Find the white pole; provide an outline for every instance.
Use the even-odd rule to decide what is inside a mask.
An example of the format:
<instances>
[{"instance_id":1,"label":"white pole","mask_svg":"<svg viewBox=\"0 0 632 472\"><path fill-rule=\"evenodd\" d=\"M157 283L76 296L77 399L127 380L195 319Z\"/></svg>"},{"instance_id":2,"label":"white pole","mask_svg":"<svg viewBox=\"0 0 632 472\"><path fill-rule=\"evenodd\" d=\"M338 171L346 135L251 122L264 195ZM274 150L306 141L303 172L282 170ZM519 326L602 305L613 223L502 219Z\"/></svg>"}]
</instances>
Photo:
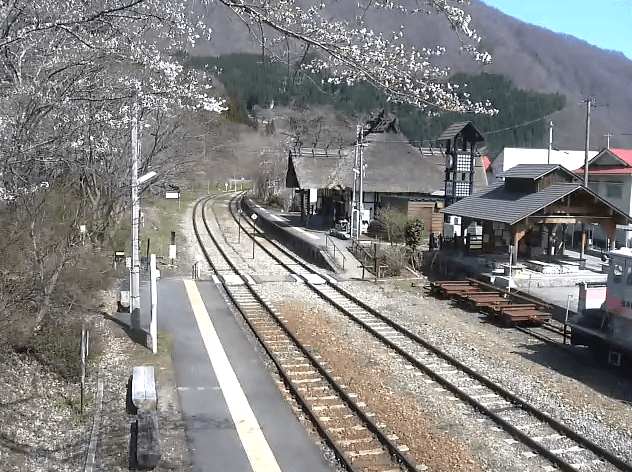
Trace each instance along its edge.
<instances>
[{"instance_id":1,"label":"white pole","mask_svg":"<svg viewBox=\"0 0 632 472\"><path fill-rule=\"evenodd\" d=\"M512 266L513 246L509 245L509 268L508 287L508 292L512 291L511 290L512 267Z\"/></svg>"},{"instance_id":2,"label":"white pole","mask_svg":"<svg viewBox=\"0 0 632 472\"><path fill-rule=\"evenodd\" d=\"M549 123L549 142L548 151L547 164L550 164L550 159L552 147L553 139L553 123L551 120Z\"/></svg>"},{"instance_id":3,"label":"white pole","mask_svg":"<svg viewBox=\"0 0 632 472\"><path fill-rule=\"evenodd\" d=\"M350 220L350 226L351 224L350 232L352 238L356 235L355 228L357 218L354 210L356 207L356 190L358 175L356 171L358 166L359 156L359 149L360 147L359 140L361 125L357 125L357 139L355 151L355 160L353 169L354 173L354 177L352 193L352 200Z\"/></svg>"},{"instance_id":4,"label":"white pole","mask_svg":"<svg viewBox=\"0 0 632 472\"><path fill-rule=\"evenodd\" d=\"M84 403L85 395L84 397L85 387L86 366L87 346L87 338L86 334L87 332L85 326L82 326L81 337L81 352L80 350L81 358L81 380L80 403L80 414L84 415Z\"/></svg>"},{"instance_id":5,"label":"white pole","mask_svg":"<svg viewBox=\"0 0 632 472\"><path fill-rule=\"evenodd\" d=\"M156 258L156 254L150 254L150 282L151 311L150 334L152 341L152 350L153 354L157 354L157 281Z\"/></svg>"},{"instance_id":6,"label":"white pole","mask_svg":"<svg viewBox=\"0 0 632 472\"><path fill-rule=\"evenodd\" d=\"M573 297L572 294L569 294L567 300L566 310L564 326L563 337L563 344L565 345L567 341L567 327L569 311L571 298Z\"/></svg>"},{"instance_id":7,"label":"white pole","mask_svg":"<svg viewBox=\"0 0 632 472\"><path fill-rule=\"evenodd\" d=\"M139 216L140 212L138 194L138 181L139 151L138 128L138 117L137 119L138 107L137 103L135 99L132 108L132 134L131 138L132 154L132 180L131 184L132 214L132 255L131 282L130 286L131 296L130 304L131 322L133 329L140 329L140 301L139 276L140 272L139 249Z\"/></svg>"},{"instance_id":8,"label":"white pole","mask_svg":"<svg viewBox=\"0 0 632 472\"><path fill-rule=\"evenodd\" d=\"M363 160L362 137L362 127L358 126L359 133L358 137L359 147L359 189L358 202L357 225L357 238L359 241L361 234L361 226L363 206Z\"/></svg>"}]
</instances>

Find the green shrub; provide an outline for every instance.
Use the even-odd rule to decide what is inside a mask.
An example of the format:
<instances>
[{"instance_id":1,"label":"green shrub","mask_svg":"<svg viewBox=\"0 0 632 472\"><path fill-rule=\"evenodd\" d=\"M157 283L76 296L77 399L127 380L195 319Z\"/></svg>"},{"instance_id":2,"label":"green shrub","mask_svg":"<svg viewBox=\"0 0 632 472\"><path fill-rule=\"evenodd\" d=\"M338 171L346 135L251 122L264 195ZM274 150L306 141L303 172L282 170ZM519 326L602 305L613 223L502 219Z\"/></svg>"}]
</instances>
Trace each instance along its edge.
<instances>
[{"instance_id":1,"label":"green shrub","mask_svg":"<svg viewBox=\"0 0 632 472\"><path fill-rule=\"evenodd\" d=\"M414 218L407 221L405 228L405 233L404 237L406 245L411 252L414 252L421 244L424 233L425 227L425 220L418 218Z\"/></svg>"},{"instance_id":2,"label":"green shrub","mask_svg":"<svg viewBox=\"0 0 632 472\"><path fill-rule=\"evenodd\" d=\"M386 273L382 274L385 276L396 276L401 275L407 265L408 257L408 252L405 247L397 246L389 246L382 254L380 262L387 266Z\"/></svg>"},{"instance_id":3,"label":"green shrub","mask_svg":"<svg viewBox=\"0 0 632 472\"><path fill-rule=\"evenodd\" d=\"M55 330L42 332L33 338L30 350L34 352L39 361L48 366L54 371L63 377L69 380L76 380L79 376L81 337L74 333Z\"/></svg>"},{"instance_id":4,"label":"green shrub","mask_svg":"<svg viewBox=\"0 0 632 472\"><path fill-rule=\"evenodd\" d=\"M388 206L379 210L379 220L383 228L386 229L388 240L392 243L402 242L404 239L406 226L408 219L407 215L402 210L389 206Z\"/></svg>"},{"instance_id":5,"label":"green shrub","mask_svg":"<svg viewBox=\"0 0 632 472\"><path fill-rule=\"evenodd\" d=\"M422 239L425 231L425 220L418 218L413 218L407 222L405 230L405 242L410 256L410 260L414 271L420 265L423 258L421 254L419 254L418 249L422 243Z\"/></svg>"}]
</instances>

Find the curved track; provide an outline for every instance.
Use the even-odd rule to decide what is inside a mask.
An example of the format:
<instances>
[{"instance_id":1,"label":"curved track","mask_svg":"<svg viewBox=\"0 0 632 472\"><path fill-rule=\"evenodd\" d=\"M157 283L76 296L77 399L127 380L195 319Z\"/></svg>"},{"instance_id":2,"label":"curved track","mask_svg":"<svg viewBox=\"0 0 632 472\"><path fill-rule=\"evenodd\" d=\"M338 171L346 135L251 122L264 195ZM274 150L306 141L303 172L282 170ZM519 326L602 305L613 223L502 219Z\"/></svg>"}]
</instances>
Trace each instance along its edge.
<instances>
[{"instance_id":1,"label":"curved track","mask_svg":"<svg viewBox=\"0 0 632 472\"><path fill-rule=\"evenodd\" d=\"M311 289L403 358L431 382L437 382L441 387L438 391L446 390L486 416L527 448L522 454L526 457L541 457L565 471L632 471L632 466L615 455L592 442L463 364L361 301L323 275L314 272L310 266L275 242L258 237L256 241L262 243L260 247L284 270L294 274ZM255 233L253 222L247 217L238 217L233 200L230 205L233 217L241 224L248 223L251 233ZM234 301L243 313L248 312L240 307L245 303L235 296ZM245 283L254 298L259 298L251 284ZM274 322L283 330L282 320L276 318ZM229 295L233 287L225 283ZM393 452L389 452L399 460L404 460ZM257 303L262 306L264 300L258 299ZM310 364L316 363L317 359L310 359ZM341 456L349 455L342 451ZM256 328L252 322L251 327Z\"/></svg>"},{"instance_id":2,"label":"curved track","mask_svg":"<svg viewBox=\"0 0 632 472\"><path fill-rule=\"evenodd\" d=\"M415 471L419 470L405 455L406 447L395 443L397 438L387 436L362 408L362 404L355 401L354 396L339 385L327 370L284 326L282 317L278 316L275 309L259 295L244 273L229 257L210 227L203 207L202 218L206 231L206 236L200 233L197 223L197 203L194 209L194 231L206 259L218 276L222 276L222 283L228 295L239 311L267 354L274 363L283 381L342 465L349 471L362 470L380 472Z\"/></svg>"}]
</instances>

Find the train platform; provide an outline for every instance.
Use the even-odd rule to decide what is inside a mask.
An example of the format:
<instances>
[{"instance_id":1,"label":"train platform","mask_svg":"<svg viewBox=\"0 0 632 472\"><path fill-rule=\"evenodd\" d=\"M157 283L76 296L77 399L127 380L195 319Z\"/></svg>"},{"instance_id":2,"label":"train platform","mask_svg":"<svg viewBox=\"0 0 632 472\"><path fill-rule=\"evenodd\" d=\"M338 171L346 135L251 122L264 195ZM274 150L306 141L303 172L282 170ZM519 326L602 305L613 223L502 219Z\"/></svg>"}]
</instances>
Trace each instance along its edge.
<instances>
[{"instance_id":1,"label":"train platform","mask_svg":"<svg viewBox=\"0 0 632 472\"><path fill-rule=\"evenodd\" d=\"M491 254L467 256L462 254L445 256L449 263L468 268L463 271L465 275L484 279L504 288L511 284L511 288L555 306L558 319L564 317L568 307L569 317L576 313L578 309L580 283L605 283L607 277L601 251L597 250L589 250L583 256L581 264L579 251L566 249L564 261L555 261L542 268L535 263L530 265L520 261L510 279L501 269L503 265L508 265L508 255L495 255ZM337 250L345 256L345 268L336 275L341 279L372 280L372 275L362 269L361 264L350 251L351 241L328 237L328 229L307 225L300 219L300 212L283 212L263 206L251 199L250 207L259 217L271 222L277 226L303 240L305 244L321 250L331 244L331 239L335 241ZM366 242L370 242L371 238L366 238Z\"/></svg>"},{"instance_id":2,"label":"train platform","mask_svg":"<svg viewBox=\"0 0 632 472\"><path fill-rule=\"evenodd\" d=\"M578 311L580 284L605 284L607 277L607 264L602 259L601 251L587 251L581 259L578 250L567 249L563 258L554 259L548 262L534 261L519 257L518 263L513 263L511 277L508 273L509 254L460 254L455 252L436 255L433 261L439 274L443 274L447 266L451 269L449 276L459 278L466 276L481 279L505 289L509 286L515 290L543 301L554 306L555 310L554 317L560 321L564 321L567 309L570 317Z\"/></svg>"},{"instance_id":3,"label":"train platform","mask_svg":"<svg viewBox=\"0 0 632 472\"><path fill-rule=\"evenodd\" d=\"M173 277L158 280L158 330L170 332L172 340L172 358L178 395L184 422L191 464L193 472L244 472L255 471L278 472L331 471L320 448L299 421L282 395L256 349L246 337L242 328L221 294L217 285L211 281L197 281ZM149 333L148 283L144 282L141 286L141 329ZM123 318L130 314L118 314Z\"/></svg>"},{"instance_id":4,"label":"train platform","mask_svg":"<svg viewBox=\"0 0 632 472\"><path fill-rule=\"evenodd\" d=\"M363 278L370 279L371 275L363 269L361 263L351 252L352 241L330 236L328 228L324 228L317 224L317 220L313 219L312 225L303 223L299 212L286 212L266 207L251 199L248 203L253 212L257 214L258 218L262 218L294 239L298 239L313 252L323 252L334 261L335 267L334 277L343 280L359 280ZM368 243L370 238L365 238Z\"/></svg>"}]
</instances>

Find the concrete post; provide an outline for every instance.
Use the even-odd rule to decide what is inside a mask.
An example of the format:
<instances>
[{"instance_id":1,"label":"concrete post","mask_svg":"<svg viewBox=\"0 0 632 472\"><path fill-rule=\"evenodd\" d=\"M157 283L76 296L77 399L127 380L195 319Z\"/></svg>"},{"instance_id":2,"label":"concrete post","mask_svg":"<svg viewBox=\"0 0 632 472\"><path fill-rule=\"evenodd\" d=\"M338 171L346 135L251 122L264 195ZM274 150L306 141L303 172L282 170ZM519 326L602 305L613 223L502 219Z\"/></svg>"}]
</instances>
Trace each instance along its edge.
<instances>
[{"instance_id":1,"label":"concrete post","mask_svg":"<svg viewBox=\"0 0 632 472\"><path fill-rule=\"evenodd\" d=\"M150 334L152 341L152 350L153 354L157 354L157 284L158 272L156 268L156 254L150 254L150 288L151 310Z\"/></svg>"},{"instance_id":2,"label":"concrete post","mask_svg":"<svg viewBox=\"0 0 632 472\"><path fill-rule=\"evenodd\" d=\"M135 99L132 108L132 134L131 138L132 156L132 176L131 189L132 211L132 261L130 287L130 302L131 326L133 330L140 330L140 297L139 280L140 268L139 245L139 224L140 208L138 194L138 177L139 155L138 124L138 106Z\"/></svg>"}]
</instances>

